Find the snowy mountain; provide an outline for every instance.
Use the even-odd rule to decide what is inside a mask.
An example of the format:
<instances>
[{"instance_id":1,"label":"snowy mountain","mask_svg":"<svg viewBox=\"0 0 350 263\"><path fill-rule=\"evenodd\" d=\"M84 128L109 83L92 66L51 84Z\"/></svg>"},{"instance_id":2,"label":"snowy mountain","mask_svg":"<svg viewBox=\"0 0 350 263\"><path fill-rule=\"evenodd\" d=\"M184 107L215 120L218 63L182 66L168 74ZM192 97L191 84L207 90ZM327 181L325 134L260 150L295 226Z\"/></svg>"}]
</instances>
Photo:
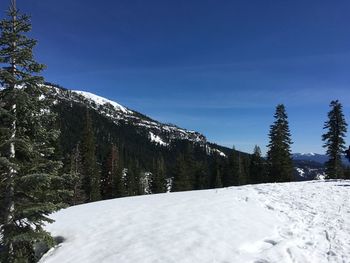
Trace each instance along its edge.
<instances>
[{"instance_id":1,"label":"snowy mountain","mask_svg":"<svg viewBox=\"0 0 350 263\"><path fill-rule=\"evenodd\" d=\"M227 158L232 150L215 144L209 143L204 135L197 132L181 128L175 125L162 123L152 119L143 114L128 108L116 102L85 91L67 90L67 89L50 86L51 96L58 102L72 103L85 106L94 110L100 115L108 119L116 125L123 124L131 125L140 135L146 137L148 141L160 147L169 148L173 141L180 140L192 142L203 148L207 155L217 154L223 158ZM316 178L321 178L324 174L324 169L323 164L327 156L313 153L305 154L299 154L297 153L293 155L295 169L294 174L295 179L301 181L308 180L312 180Z\"/></svg>"},{"instance_id":2,"label":"snowy mountain","mask_svg":"<svg viewBox=\"0 0 350 263\"><path fill-rule=\"evenodd\" d=\"M232 149L208 142L205 136L198 132L185 129L172 124L161 123L143 114L128 108L116 102L85 91L68 90L56 85L47 83L48 93L44 95L54 100L53 106L59 117L61 137L60 151L65 154L61 157L66 158L80 142L88 107L92 119L97 147L97 156L101 169L111 143L118 145L123 156L130 165L129 160L141 163L141 167L145 172L152 171L156 158L164 158L168 177L172 176L171 172L175 167L175 161L179 155L190 154L197 162L195 166L204 165L205 172L202 168L201 174L213 175L216 171L213 164L218 161L215 156L225 159L227 163L230 161L228 157L232 155ZM321 177L323 173L323 163L312 161L322 155L312 154L294 154L295 180L310 180ZM243 152L240 158L246 158L240 162L245 166L243 170L249 171L249 155ZM215 182L210 177L204 179L206 182L204 188ZM229 176L229 170L223 170L221 174ZM220 164L221 169L225 169L226 165ZM189 147L188 143L195 145ZM210 155L214 158L206 158Z\"/></svg>"},{"instance_id":3,"label":"snowy mountain","mask_svg":"<svg viewBox=\"0 0 350 263\"><path fill-rule=\"evenodd\" d=\"M315 179L324 178L325 174L324 162L327 160L327 157L324 155L313 153L294 153L292 156L295 169L294 172L294 177L298 180L302 181L307 180L311 180Z\"/></svg>"},{"instance_id":4,"label":"snowy mountain","mask_svg":"<svg viewBox=\"0 0 350 263\"><path fill-rule=\"evenodd\" d=\"M164 263L221 262L287 262L303 263L308 262L348 262L350 255L350 201L350 181L314 181L310 182L252 185L200 191L193 191L116 199L71 207L54 214L55 223L45 227L56 236L60 236L65 241L47 253L39 263L64 263L73 262L96 263L147 263L160 262Z\"/></svg>"},{"instance_id":5,"label":"snowy mountain","mask_svg":"<svg viewBox=\"0 0 350 263\"><path fill-rule=\"evenodd\" d=\"M323 164L316 162L305 160L295 160L293 161L294 165L294 178L299 181L304 181L308 180L321 179L325 177L325 169Z\"/></svg>"},{"instance_id":6,"label":"snowy mountain","mask_svg":"<svg viewBox=\"0 0 350 263\"><path fill-rule=\"evenodd\" d=\"M328 158L327 156L323 154L311 153L294 153L293 155L293 159L295 160L310 161L319 163L323 165L327 160L328 162ZM343 163L346 165L350 165L349 161L345 158L345 154L342 159Z\"/></svg>"},{"instance_id":7,"label":"snowy mountain","mask_svg":"<svg viewBox=\"0 0 350 263\"><path fill-rule=\"evenodd\" d=\"M293 155L293 159L296 160L311 161L316 162L322 164L323 164L328 160L327 156L323 154L311 153L294 153Z\"/></svg>"},{"instance_id":8,"label":"snowy mountain","mask_svg":"<svg viewBox=\"0 0 350 263\"><path fill-rule=\"evenodd\" d=\"M61 100L70 101L83 104L95 110L112 121L117 124L121 122L127 123L148 131L148 134L150 141L163 146L167 146L173 139L183 140L187 140L198 143L202 145L206 145L207 141L205 136L197 132L181 128L175 125L161 123L146 116L138 112L129 109L116 102L110 100L91 93L84 91L68 90L60 88L51 88L52 93L50 95L55 97L56 99Z\"/></svg>"}]
</instances>

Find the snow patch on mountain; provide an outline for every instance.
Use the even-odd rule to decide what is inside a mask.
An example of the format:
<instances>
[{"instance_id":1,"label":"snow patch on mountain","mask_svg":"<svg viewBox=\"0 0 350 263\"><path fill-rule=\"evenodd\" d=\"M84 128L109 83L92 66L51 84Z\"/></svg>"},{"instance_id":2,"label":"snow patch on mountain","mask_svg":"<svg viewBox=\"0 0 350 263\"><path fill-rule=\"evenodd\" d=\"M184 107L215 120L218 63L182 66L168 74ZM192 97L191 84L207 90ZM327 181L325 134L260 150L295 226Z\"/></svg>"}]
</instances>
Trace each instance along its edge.
<instances>
[{"instance_id":1,"label":"snow patch on mountain","mask_svg":"<svg viewBox=\"0 0 350 263\"><path fill-rule=\"evenodd\" d=\"M212 155L214 153L218 154L223 157L226 157L227 159L227 155L218 149L210 147L209 145L206 145L206 151L207 155Z\"/></svg>"},{"instance_id":2,"label":"snow patch on mountain","mask_svg":"<svg viewBox=\"0 0 350 263\"><path fill-rule=\"evenodd\" d=\"M164 142L160 136L156 135L151 132L149 132L150 138L151 141L162 146L168 146L168 143Z\"/></svg>"},{"instance_id":3,"label":"snow patch on mountain","mask_svg":"<svg viewBox=\"0 0 350 263\"><path fill-rule=\"evenodd\" d=\"M301 168L296 167L295 169L296 169L300 177L305 177L305 171Z\"/></svg>"},{"instance_id":4,"label":"snow patch on mountain","mask_svg":"<svg viewBox=\"0 0 350 263\"><path fill-rule=\"evenodd\" d=\"M217 153L221 156L223 157L227 157L227 155L221 151L217 149L213 149L213 151Z\"/></svg>"},{"instance_id":5,"label":"snow patch on mountain","mask_svg":"<svg viewBox=\"0 0 350 263\"><path fill-rule=\"evenodd\" d=\"M125 113L132 113L132 112L123 106L118 103L115 102L105 98L86 91L81 91L73 90L73 92L85 97L87 99L94 102L98 105L104 106L104 105L108 104L112 105L115 109L119 110Z\"/></svg>"},{"instance_id":6,"label":"snow patch on mountain","mask_svg":"<svg viewBox=\"0 0 350 263\"><path fill-rule=\"evenodd\" d=\"M309 153L300 153L301 156L314 156L318 154L311 152Z\"/></svg>"},{"instance_id":7,"label":"snow patch on mountain","mask_svg":"<svg viewBox=\"0 0 350 263\"><path fill-rule=\"evenodd\" d=\"M161 137L163 141L170 142L173 140L187 140L204 145L207 143L206 137L200 133L181 128L172 124L165 124L152 119L142 114L127 108L116 102L94 94L89 92L74 90L68 90L49 85L46 87L51 87L51 95L54 99L58 99L63 101L67 101L84 104L88 107L93 109L110 119L118 125L122 121L125 123L133 125L147 131L157 135Z\"/></svg>"}]
</instances>

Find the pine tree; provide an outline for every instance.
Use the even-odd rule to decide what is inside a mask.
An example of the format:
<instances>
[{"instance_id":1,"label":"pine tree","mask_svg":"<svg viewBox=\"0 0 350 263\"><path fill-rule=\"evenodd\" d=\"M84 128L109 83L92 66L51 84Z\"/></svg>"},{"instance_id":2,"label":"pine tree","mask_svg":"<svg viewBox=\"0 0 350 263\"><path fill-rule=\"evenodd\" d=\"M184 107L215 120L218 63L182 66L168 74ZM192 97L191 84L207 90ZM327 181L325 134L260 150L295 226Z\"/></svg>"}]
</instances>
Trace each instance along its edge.
<instances>
[{"instance_id":1,"label":"pine tree","mask_svg":"<svg viewBox=\"0 0 350 263\"><path fill-rule=\"evenodd\" d=\"M347 129L347 124L344 116L342 110L342 104L337 100L330 103L331 110L328 114L328 120L325 122L324 127L327 131L326 133L322 135L322 140L326 143L322 146L327 149L326 153L330 159L326 163L326 170L327 178L343 178L344 173L343 169L341 156L344 152L346 148L344 139L346 135Z\"/></svg>"},{"instance_id":2,"label":"pine tree","mask_svg":"<svg viewBox=\"0 0 350 263\"><path fill-rule=\"evenodd\" d=\"M242 166L240 152L236 151L235 147L233 145L233 147L229 162L230 162L230 180L229 185L241 185L242 183Z\"/></svg>"},{"instance_id":3,"label":"pine tree","mask_svg":"<svg viewBox=\"0 0 350 263\"><path fill-rule=\"evenodd\" d=\"M219 166L216 167L215 178L215 183L214 188L222 188L223 186L221 176L222 178L221 173L221 167Z\"/></svg>"},{"instance_id":4,"label":"pine tree","mask_svg":"<svg viewBox=\"0 0 350 263\"><path fill-rule=\"evenodd\" d=\"M248 183L249 174L250 160L248 156L243 154L240 152L238 152L239 170L239 185L244 185Z\"/></svg>"},{"instance_id":5,"label":"pine tree","mask_svg":"<svg viewBox=\"0 0 350 263\"><path fill-rule=\"evenodd\" d=\"M287 114L285 108L284 104L280 104L276 107L276 111L274 116L275 120L271 126L269 135L270 141L268 145L267 161L268 163L268 180L272 182L285 182L292 181L293 177L293 167L290 147L292 143Z\"/></svg>"},{"instance_id":6,"label":"pine tree","mask_svg":"<svg viewBox=\"0 0 350 263\"><path fill-rule=\"evenodd\" d=\"M81 145L82 159L84 171L83 180L83 187L89 202L90 201L96 201L101 200L100 185L100 174L97 166L96 153L96 148L95 137L93 129L91 117L88 108L86 112L85 124L83 132L83 139Z\"/></svg>"},{"instance_id":7,"label":"pine tree","mask_svg":"<svg viewBox=\"0 0 350 263\"><path fill-rule=\"evenodd\" d=\"M209 186L209 180L210 178L209 173L209 169L206 162L202 161L202 162L197 163L197 165L194 177L194 190L196 190L207 189Z\"/></svg>"},{"instance_id":8,"label":"pine tree","mask_svg":"<svg viewBox=\"0 0 350 263\"><path fill-rule=\"evenodd\" d=\"M181 191L185 191L192 190L192 187L188 168L186 164L185 158L183 154L179 154L176 160L176 163L174 169L174 173L171 192L172 191L173 192Z\"/></svg>"},{"instance_id":9,"label":"pine tree","mask_svg":"<svg viewBox=\"0 0 350 263\"><path fill-rule=\"evenodd\" d=\"M119 158L118 150L115 144L112 144L111 148L104 166L104 170L103 175L101 181L101 191L103 199L109 199L115 197L116 197L117 186L118 186L121 176L118 176L118 172Z\"/></svg>"},{"instance_id":10,"label":"pine tree","mask_svg":"<svg viewBox=\"0 0 350 263\"><path fill-rule=\"evenodd\" d=\"M254 184L257 183L261 183L265 182L265 168L264 161L261 155L261 151L260 147L256 145L254 148L253 154L252 154L250 162L250 183Z\"/></svg>"},{"instance_id":11,"label":"pine tree","mask_svg":"<svg viewBox=\"0 0 350 263\"><path fill-rule=\"evenodd\" d=\"M119 161L117 165L117 169L114 182L115 184L115 191L114 196L117 197L122 197L126 196L126 183L124 163L123 158L124 160L123 155L119 155Z\"/></svg>"},{"instance_id":12,"label":"pine tree","mask_svg":"<svg viewBox=\"0 0 350 263\"><path fill-rule=\"evenodd\" d=\"M55 128L55 116L50 109L51 100L42 95L48 92L42 84L44 79L38 75L45 67L34 60L32 51L37 42L25 36L32 29L28 16L20 14L13 0L8 13L9 19L0 21L0 64L4 65L0 70L0 83L4 90L0 92L0 165L1 169L0 188L3 192L2 201L3 224L0 229L0 245L4 248L2 252L2 262L33 262L37 260L34 249L35 244L44 242L50 247L54 242L49 233L44 230L43 224L53 222L47 215L63 207L62 197L69 193L62 188L64 183L59 173L62 164L54 158L54 150L59 133Z\"/></svg>"},{"instance_id":13,"label":"pine tree","mask_svg":"<svg viewBox=\"0 0 350 263\"><path fill-rule=\"evenodd\" d=\"M142 186L140 178L141 176L141 171L138 160L133 160L130 165L127 171L126 176L126 186L127 196L132 196L139 195L144 193L144 189L142 189Z\"/></svg>"},{"instance_id":14,"label":"pine tree","mask_svg":"<svg viewBox=\"0 0 350 263\"><path fill-rule=\"evenodd\" d=\"M80 146L78 143L77 145L73 150L70 157L70 169L69 173L70 177L70 181L72 182L72 186L71 187L73 192L71 204L74 205L81 204L85 202L87 198L83 189L83 171L82 158L80 150Z\"/></svg>"},{"instance_id":15,"label":"pine tree","mask_svg":"<svg viewBox=\"0 0 350 263\"><path fill-rule=\"evenodd\" d=\"M167 189L167 185L165 173L165 166L164 159L161 155L153 165L154 167L151 180L151 192L154 193L165 193Z\"/></svg>"}]
</instances>

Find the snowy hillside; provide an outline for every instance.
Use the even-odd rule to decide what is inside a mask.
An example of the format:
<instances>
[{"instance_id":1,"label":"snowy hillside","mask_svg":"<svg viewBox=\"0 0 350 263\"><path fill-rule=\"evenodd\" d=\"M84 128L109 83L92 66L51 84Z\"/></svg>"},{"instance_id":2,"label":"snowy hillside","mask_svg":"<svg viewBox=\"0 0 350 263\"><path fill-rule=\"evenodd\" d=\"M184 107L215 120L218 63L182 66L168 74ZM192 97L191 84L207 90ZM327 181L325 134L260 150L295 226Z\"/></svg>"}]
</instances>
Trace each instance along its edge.
<instances>
[{"instance_id":1,"label":"snowy hillside","mask_svg":"<svg viewBox=\"0 0 350 263\"><path fill-rule=\"evenodd\" d=\"M56 236L63 236L66 240L60 246L52 250L42 259L40 263L51 263L80 262L89 263L116 262L120 263L187 262L304 262L350 262L350 181L314 181L310 182L256 185L200 191L184 192L117 199L72 207L54 214L55 223L46 228Z\"/></svg>"},{"instance_id":2,"label":"snowy hillside","mask_svg":"<svg viewBox=\"0 0 350 263\"><path fill-rule=\"evenodd\" d=\"M162 141L161 145L165 147L174 139L187 140L198 143L204 146L207 142L205 136L197 132L181 128L171 124L165 124L152 119L142 114L127 108L116 102L89 92L63 89L52 86L48 86L51 92L51 96L58 101L63 100L83 104L90 108L94 109L102 115L110 119L117 124L122 121L126 123L131 124L140 129L147 130L147 134L152 133L158 140Z\"/></svg>"}]
</instances>

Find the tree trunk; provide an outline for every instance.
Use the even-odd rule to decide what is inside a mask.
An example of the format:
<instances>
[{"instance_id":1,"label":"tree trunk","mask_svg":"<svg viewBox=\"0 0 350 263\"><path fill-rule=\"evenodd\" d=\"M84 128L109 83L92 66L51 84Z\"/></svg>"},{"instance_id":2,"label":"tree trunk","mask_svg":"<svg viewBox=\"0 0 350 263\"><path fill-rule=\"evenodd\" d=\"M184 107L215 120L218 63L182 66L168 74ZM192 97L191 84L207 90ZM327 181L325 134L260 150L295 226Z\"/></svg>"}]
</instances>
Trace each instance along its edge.
<instances>
[{"instance_id":1,"label":"tree trunk","mask_svg":"<svg viewBox=\"0 0 350 263\"><path fill-rule=\"evenodd\" d=\"M5 213L5 223L4 221L5 228L4 237L6 241L7 256L7 260L12 263L13 259L13 245L12 238L7 238L9 232L13 231L14 225L14 213L15 209L14 194L14 180L18 170L14 167L15 163L16 153L15 141L17 130L16 113L17 115L16 94L16 85L15 81L16 77L16 61L13 56L11 59L11 73L13 77L12 83L10 84L9 89L12 90L14 95L11 99L11 103L9 106L10 111L13 118L10 129L11 133L10 140L11 140L9 148L9 159L11 164L9 168L6 185ZM14 12L13 19L13 33L16 29L16 22L17 18ZM16 1L12 0L12 10L16 12ZM15 51L17 44L15 40L12 44L13 51Z\"/></svg>"}]
</instances>

